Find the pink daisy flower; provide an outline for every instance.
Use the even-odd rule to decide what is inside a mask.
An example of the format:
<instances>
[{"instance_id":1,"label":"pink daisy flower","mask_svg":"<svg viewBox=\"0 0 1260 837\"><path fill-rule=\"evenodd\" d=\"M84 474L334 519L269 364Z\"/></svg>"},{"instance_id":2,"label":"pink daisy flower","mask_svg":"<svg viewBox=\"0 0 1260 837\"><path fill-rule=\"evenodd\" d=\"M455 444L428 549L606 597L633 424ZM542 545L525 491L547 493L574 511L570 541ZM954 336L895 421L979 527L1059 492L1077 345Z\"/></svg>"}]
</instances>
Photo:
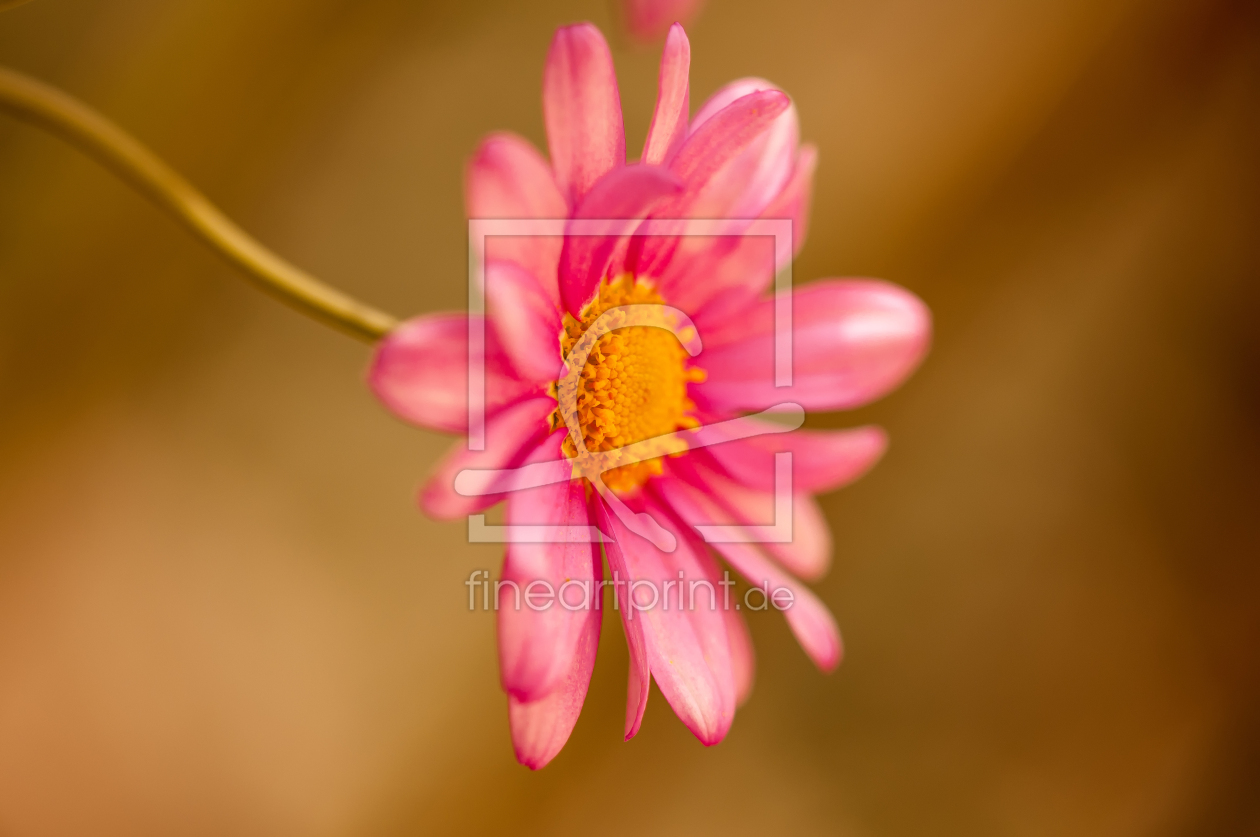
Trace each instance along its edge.
<instances>
[{"instance_id":1,"label":"pink daisy flower","mask_svg":"<svg viewBox=\"0 0 1260 837\"><path fill-rule=\"evenodd\" d=\"M787 431L747 415L789 403L813 411L855 408L891 391L915 368L927 350L931 322L925 305L904 289L873 280L820 280L794 290L791 386L775 387L775 270L774 241L763 236L689 236L659 233L673 219L790 219L797 250L804 238L816 149L800 143L796 111L786 94L759 78L736 81L717 91L689 121L689 45L681 25L670 28L661 64L657 104L639 163L627 163L619 94L609 47L596 27L582 23L557 30L546 64L542 94L551 163L515 134L495 134L483 141L467 167L467 209L473 219L645 219L658 225L653 235L489 237L485 249L485 448L473 451L461 440L421 491L421 506L436 518L458 519L506 499L508 523L550 527L561 542L509 543L496 595L501 675L517 759L533 769L547 764L567 742L587 693L601 627L600 584L612 581L630 656L625 738L639 730L652 679L681 720L706 746L722 741L753 682L753 652L743 614L733 606L717 554L750 584L772 595L808 656L824 671L834 669L843 654L839 631L826 606L798 579L815 580L827 572L830 534L813 496L855 480L881 456L887 440L880 428ZM461 434L469 431L469 316L455 313L421 316L403 324L380 343L369 375L372 388L393 412L423 426ZM782 451L791 453L791 541L708 543L695 527L716 524L770 528ZM566 467L561 477L515 490L500 478L507 468L556 466ZM520 591L537 581L560 593L545 609L520 605ZM594 527L608 537L604 547L612 580L604 578L599 545L577 535ZM661 311L659 323L623 319L628 310ZM662 438L672 442L637 458L624 452ZM749 425L767 432L743 439Z\"/></svg>"}]
</instances>

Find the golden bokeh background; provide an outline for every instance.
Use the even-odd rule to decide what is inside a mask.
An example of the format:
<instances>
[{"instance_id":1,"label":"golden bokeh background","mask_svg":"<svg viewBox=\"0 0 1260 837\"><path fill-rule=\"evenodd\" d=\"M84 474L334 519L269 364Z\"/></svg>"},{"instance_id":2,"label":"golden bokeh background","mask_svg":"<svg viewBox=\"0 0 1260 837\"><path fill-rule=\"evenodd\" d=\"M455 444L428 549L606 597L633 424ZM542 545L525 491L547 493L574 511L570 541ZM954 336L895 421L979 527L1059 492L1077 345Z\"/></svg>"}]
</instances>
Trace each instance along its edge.
<instances>
[{"instance_id":1,"label":"golden bokeh background","mask_svg":"<svg viewBox=\"0 0 1260 837\"><path fill-rule=\"evenodd\" d=\"M414 508L414 489L449 441L393 420L362 385L368 349L261 296L168 218L63 142L0 116L0 835L732 834L953 835L1260 835L1260 6L1246 0L712 0L691 26L693 105L735 76L764 75L792 94L821 157L811 232L795 277L877 275L911 288L934 309L937 337L927 364L893 396L855 413L812 418L817 425L884 424L894 441L885 461L861 482L822 500L837 539L835 569L817 588L839 618L849 655L835 675L818 674L774 615L752 619L760 671L753 695L720 747L699 746L656 692L638 738L621 743L626 657L620 626L608 621L588 703L565 752L538 774L514 763L497 679L492 616L468 611L464 581L473 569L498 569L498 547L467 544L463 525L429 522ZM461 166L484 132L511 128L543 144L539 83L552 28L590 18L613 39L631 150L640 148L654 99L657 53L618 36L614 5L576 0L37 0L0 14L0 62L63 87L129 128L274 249L335 285L400 316L460 307L466 290Z\"/></svg>"}]
</instances>

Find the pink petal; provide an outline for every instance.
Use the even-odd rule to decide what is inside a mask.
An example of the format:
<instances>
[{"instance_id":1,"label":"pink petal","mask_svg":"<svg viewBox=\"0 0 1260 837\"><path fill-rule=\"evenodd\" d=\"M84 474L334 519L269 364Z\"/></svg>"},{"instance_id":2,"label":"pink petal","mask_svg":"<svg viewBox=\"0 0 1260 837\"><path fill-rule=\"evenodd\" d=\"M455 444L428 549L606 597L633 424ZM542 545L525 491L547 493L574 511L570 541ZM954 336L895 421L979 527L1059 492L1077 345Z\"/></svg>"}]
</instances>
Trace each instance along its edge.
<instances>
[{"instance_id":1,"label":"pink petal","mask_svg":"<svg viewBox=\"0 0 1260 837\"><path fill-rule=\"evenodd\" d=\"M627 706L624 738L628 740L636 735L641 725L650 689L651 677L642 619L631 619L629 609L625 607L624 583L633 576L628 567L624 552L619 543L608 541L605 545L605 552L614 584L621 581L622 587L614 587L629 652L629 670L627 694ZM596 507L600 530L620 539L622 533L629 535L603 502L596 500Z\"/></svg>"},{"instance_id":2,"label":"pink petal","mask_svg":"<svg viewBox=\"0 0 1260 837\"><path fill-rule=\"evenodd\" d=\"M497 614L501 679L504 690L522 702L536 701L552 692L571 669L585 625L596 610L594 603L597 590L592 580L600 575L598 554L593 544L578 539L574 530L558 529L556 535L567 540L547 543L508 543L501 580L515 582L516 586L504 584L499 590ZM510 493L507 499L507 521L510 525L588 528L590 519L583 481L573 480ZM564 433L553 433L526 461L551 461L561 458ZM538 595L532 599L526 596L532 590Z\"/></svg>"},{"instance_id":3,"label":"pink petal","mask_svg":"<svg viewBox=\"0 0 1260 837\"><path fill-rule=\"evenodd\" d=\"M468 315L451 313L420 316L402 323L377 345L368 374L368 382L373 391L389 409L406 420L428 427L449 432L466 432L468 419ZM505 406L539 390L520 378L503 351L492 324L486 323L486 414L490 417Z\"/></svg>"},{"instance_id":4,"label":"pink petal","mask_svg":"<svg viewBox=\"0 0 1260 837\"><path fill-rule=\"evenodd\" d=\"M823 493L853 482L864 474L879 460L887 446L887 435L880 427L869 426L843 430L797 430L787 433L773 433L710 446L704 450L731 479L752 488L768 491L774 490L775 452L792 452L793 486L795 490L813 493Z\"/></svg>"},{"instance_id":5,"label":"pink petal","mask_svg":"<svg viewBox=\"0 0 1260 837\"><path fill-rule=\"evenodd\" d=\"M775 493L771 490L760 490L747 487L727 478L708 467L700 457L683 457L671 463L671 470L713 499L723 513L723 519L711 522L753 527L762 531L761 547L791 572L808 580L815 580L825 575L830 563L832 545L828 525L812 496L794 489L791 496L792 538L791 542L776 542L772 531L776 523Z\"/></svg>"},{"instance_id":6,"label":"pink petal","mask_svg":"<svg viewBox=\"0 0 1260 837\"><path fill-rule=\"evenodd\" d=\"M562 328L560 313L536 279L514 262L487 262L485 269L487 299L492 313L498 337L517 370L528 380L539 383L557 380L562 368L559 338Z\"/></svg>"},{"instance_id":7,"label":"pink petal","mask_svg":"<svg viewBox=\"0 0 1260 837\"><path fill-rule=\"evenodd\" d=\"M759 216L775 196L779 194L787 183L795 166L799 134L799 121L795 107L789 104L774 120L769 130L762 132L733 160L719 171L707 185L703 196L697 200L696 213L701 216L720 216L736 218L751 218ZM695 134L732 103L752 93L777 90L774 85L762 79L749 78L733 82L716 92L702 107L691 124L691 133Z\"/></svg>"},{"instance_id":8,"label":"pink petal","mask_svg":"<svg viewBox=\"0 0 1260 837\"><path fill-rule=\"evenodd\" d=\"M755 677L755 653L750 634L745 620L741 613L733 608L723 608L723 612L727 630L728 646L730 651L732 674L735 687L736 706L742 706L750 696Z\"/></svg>"},{"instance_id":9,"label":"pink petal","mask_svg":"<svg viewBox=\"0 0 1260 837\"><path fill-rule=\"evenodd\" d=\"M679 655L663 643L657 646L658 663L652 663L653 677L676 713L706 746L718 743L725 735L733 720L739 694L727 627L721 600L721 572L716 560L700 539L668 510L668 506L653 493L645 496L645 509L673 533L678 544L674 553L657 552L666 578L677 577L680 571L688 586L685 596L681 588L676 590L686 606L685 622L671 630L667 641L688 651L698 648L700 655L699 665L707 666L717 691L716 696L704 691L706 681L679 663ZM709 581L717 593L711 598L703 586L697 584L693 595L691 581ZM648 615L667 618L677 615L673 610L662 610ZM706 712L695 709L704 707L715 698L717 704ZM652 633L646 632L651 650L654 642ZM688 626L695 642L688 641Z\"/></svg>"},{"instance_id":10,"label":"pink petal","mask_svg":"<svg viewBox=\"0 0 1260 837\"><path fill-rule=\"evenodd\" d=\"M690 45L681 24L674 23L669 30L662 57L659 75L657 103L648 132L641 160L648 164L667 164L686 137L688 126Z\"/></svg>"},{"instance_id":11,"label":"pink petal","mask_svg":"<svg viewBox=\"0 0 1260 837\"><path fill-rule=\"evenodd\" d=\"M516 758L522 764L534 770L542 768L556 756L567 741L576 723L585 699L594 665L598 646L602 615L599 610L594 610L583 624L583 630L569 669L560 685L548 695L534 702L524 703L509 695L509 719Z\"/></svg>"},{"instance_id":12,"label":"pink petal","mask_svg":"<svg viewBox=\"0 0 1260 837\"><path fill-rule=\"evenodd\" d=\"M664 593L664 581L678 581L681 569L684 581L707 579L720 592L709 572L702 568L686 539L680 538L674 554L663 553L647 540L626 530L613 515L610 523L616 544L609 544L610 552L617 551L630 579L652 585L639 591L644 605L656 598L655 605L642 609L630 607L630 587L622 587L621 607L624 619L641 624L649 669L662 693L685 725L706 745L717 744L725 735L734 716L735 688L731 672L725 622L719 610L704 606L704 594L695 610L678 609L677 586ZM645 509L665 527L677 529L649 499Z\"/></svg>"},{"instance_id":13,"label":"pink petal","mask_svg":"<svg viewBox=\"0 0 1260 837\"><path fill-rule=\"evenodd\" d=\"M802 201L801 186L796 180L807 182L812 171L812 154L798 155L799 129L795 107L790 104L734 155L718 161L706 180L689 181L685 201L672 208L673 214L701 218L728 218L746 225L754 218L794 218ZM709 300L725 302L717 321L736 312L773 280L775 259L773 241L760 237L744 238L729 234L715 239L684 237L672 251L662 243L663 255L644 260L658 279L663 294L680 306L699 315ZM708 100L691 125L691 137L701 136L716 121L728 118L731 105L746 96L763 92L776 92L771 84L759 79L747 79L728 85ZM786 249L778 258L777 268L783 270L792 254Z\"/></svg>"},{"instance_id":14,"label":"pink petal","mask_svg":"<svg viewBox=\"0 0 1260 837\"><path fill-rule=\"evenodd\" d=\"M839 663L843 652L839 631L832 616L825 606L815 595L766 557L756 545L747 543L716 543L712 544L751 585L762 586L772 593L781 588L792 591L793 603L783 611L790 627L805 651L820 669L830 671ZM721 523L725 513L710 497L679 479L664 478L654 481L657 490L679 517L691 526Z\"/></svg>"},{"instance_id":15,"label":"pink petal","mask_svg":"<svg viewBox=\"0 0 1260 837\"><path fill-rule=\"evenodd\" d=\"M576 207L586 193L601 176L625 162L624 130L619 95L611 53L603 36L593 24L583 23L559 28L553 39L544 71L543 107L552 165L560 190L570 207Z\"/></svg>"},{"instance_id":16,"label":"pink petal","mask_svg":"<svg viewBox=\"0 0 1260 837\"><path fill-rule=\"evenodd\" d=\"M792 222L791 248L777 254L775 239L765 236L741 236L711 245L697 257L670 269L661 280L661 293L684 310L691 311L698 327L706 338L719 337L726 329L739 330L740 324L736 316L770 288L777 272L783 270L800 251L805 241L813 176L817 162L817 149L811 145L804 145L800 149L792 176L782 190L759 215L766 219L785 219Z\"/></svg>"},{"instance_id":17,"label":"pink petal","mask_svg":"<svg viewBox=\"0 0 1260 837\"><path fill-rule=\"evenodd\" d=\"M702 0L622 0L622 7L627 30L633 38L642 42L647 42L657 39L669 29L682 28L675 21L687 22L696 14L702 4Z\"/></svg>"},{"instance_id":18,"label":"pink petal","mask_svg":"<svg viewBox=\"0 0 1260 837\"><path fill-rule=\"evenodd\" d=\"M556 402L547 396L527 399L506 408L487 420L485 451L469 451L465 440L460 440L438 466L434 474L421 491L420 502L422 509L430 516L441 519L456 519L482 510L503 499L501 493L489 493L472 496L463 496L455 491L454 484L457 474L467 469L486 470L508 468L518 465L550 432L548 417L555 410Z\"/></svg>"},{"instance_id":19,"label":"pink petal","mask_svg":"<svg viewBox=\"0 0 1260 837\"><path fill-rule=\"evenodd\" d=\"M719 594L706 602L708 590L698 585L694 597L689 585L687 593L688 617L703 652L704 660L712 671L720 692L723 710L732 720L736 707L751 687L752 661L744 652L751 653L751 648L733 648L729 622L730 608L724 608ZM654 517L670 527L680 545L673 556L674 571L682 570L686 580L708 580L719 592L722 572L715 557L699 537L676 517L665 502L654 493L647 499Z\"/></svg>"},{"instance_id":20,"label":"pink petal","mask_svg":"<svg viewBox=\"0 0 1260 837\"><path fill-rule=\"evenodd\" d=\"M509 133L495 133L483 140L467 166L465 194L468 217L472 219L560 219L568 216L567 205L557 186L550 167L540 153L525 139ZM559 305L556 271L562 240L559 236L496 236L486 238L485 259L513 261L539 280L553 305Z\"/></svg>"},{"instance_id":21,"label":"pink petal","mask_svg":"<svg viewBox=\"0 0 1260 837\"><path fill-rule=\"evenodd\" d=\"M683 179L684 192L654 209L654 216L664 220L695 217L695 205L712 179L772 126L776 118L789 107L790 101L785 94L772 89L749 94L728 105L685 139L670 163L670 168ZM658 277L664 274L678 242L677 235L669 234L636 237L632 245L628 263L632 271L641 276ZM686 225L681 221L671 225L681 233Z\"/></svg>"},{"instance_id":22,"label":"pink petal","mask_svg":"<svg viewBox=\"0 0 1260 837\"><path fill-rule=\"evenodd\" d=\"M794 402L809 410L849 409L873 401L895 388L913 371L927 351L930 337L930 312L914 294L887 283L871 280L825 280L800 288L793 294L793 381L790 387L774 387L774 300L764 300L744 322L742 336L722 346L709 334L698 363L708 372L708 380L691 388L697 403L720 413L764 409L783 402Z\"/></svg>"},{"instance_id":23,"label":"pink petal","mask_svg":"<svg viewBox=\"0 0 1260 837\"><path fill-rule=\"evenodd\" d=\"M582 308L593 296L600 280L607 275L610 261L617 246L634 228L633 220L642 218L664 199L681 191L682 185L678 177L668 169L658 166L630 165L611 172L594 185L575 213L574 218L608 222L606 235L571 234L566 236L560 260L559 276L561 294L566 310L578 317Z\"/></svg>"},{"instance_id":24,"label":"pink petal","mask_svg":"<svg viewBox=\"0 0 1260 837\"><path fill-rule=\"evenodd\" d=\"M782 91L767 89L749 93L732 101L701 124L693 124L691 131L679 149L670 166L683 180L687 188L687 197L694 197L728 164L741 155L761 138L771 131L779 117L790 109L791 101Z\"/></svg>"}]
</instances>

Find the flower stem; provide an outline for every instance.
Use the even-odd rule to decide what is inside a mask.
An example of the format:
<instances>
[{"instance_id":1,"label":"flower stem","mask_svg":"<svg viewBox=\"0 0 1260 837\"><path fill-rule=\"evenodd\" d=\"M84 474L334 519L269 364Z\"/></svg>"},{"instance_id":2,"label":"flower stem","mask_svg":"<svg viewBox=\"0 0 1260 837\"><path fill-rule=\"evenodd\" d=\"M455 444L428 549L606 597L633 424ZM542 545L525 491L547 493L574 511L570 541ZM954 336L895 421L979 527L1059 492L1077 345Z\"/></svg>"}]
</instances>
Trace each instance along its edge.
<instances>
[{"instance_id":1,"label":"flower stem","mask_svg":"<svg viewBox=\"0 0 1260 837\"><path fill-rule=\"evenodd\" d=\"M14 71L0 67L0 110L53 132L104 164L186 225L192 231L265 290L302 312L370 343L390 332L397 324L396 318L362 303L325 284L274 254L234 223L171 167L108 119L62 91Z\"/></svg>"}]
</instances>

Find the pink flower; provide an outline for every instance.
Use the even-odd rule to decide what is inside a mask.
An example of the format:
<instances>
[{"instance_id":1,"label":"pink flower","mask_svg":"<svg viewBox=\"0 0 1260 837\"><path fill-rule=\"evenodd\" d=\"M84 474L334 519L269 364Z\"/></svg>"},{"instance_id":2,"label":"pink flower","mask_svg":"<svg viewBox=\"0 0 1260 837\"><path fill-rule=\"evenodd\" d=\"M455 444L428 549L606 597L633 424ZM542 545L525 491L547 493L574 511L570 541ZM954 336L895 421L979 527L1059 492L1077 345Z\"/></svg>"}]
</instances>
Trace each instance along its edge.
<instances>
[{"instance_id":1,"label":"pink flower","mask_svg":"<svg viewBox=\"0 0 1260 837\"><path fill-rule=\"evenodd\" d=\"M684 724L707 746L721 741L753 682L753 653L743 616L731 606L705 606L728 590L715 556L693 526L708 524L768 525L775 513L776 452L792 453L791 542L711 544L746 582L772 592L806 653L824 671L837 666L843 650L830 611L798 578L818 579L829 567L830 533L813 496L855 480L881 456L887 441L880 428L781 432L742 438L725 421L791 401L807 410L848 410L893 390L920 362L929 344L930 314L915 295L874 280L821 280L796 289L793 299L793 384L775 388L774 300L768 294L776 269L771 240L761 236L690 237L674 235L667 219L687 218L791 219L797 249L804 237L816 150L799 142L796 111L786 95L758 78L735 81L720 90L688 121L689 43L680 25L671 28L661 64L658 99L640 162L627 164L620 102L610 51L596 27L581 23L556 32L544 72L544 109L551 163L517 135L495 134L483 141L468 166L467 201L470 218L649 219L666 228L644 236L490 237L485 252L485 450L473 451L461 440L422 490L420 505L434 517L457 519L506 498L508 523L550 527L563 542L509 544L497 598L501 675L517 759L535 769L556 756L574 727L588 688L601 625L598 607L521 607L518 591L540 581L571 604L604 579L598 546L575 534L594 526L613 539L604 545L631 657L625 738L638 731L652 678ZM409 320L381 342L369 375L374 392L397 414L424 426L459 433L468 429L468 316L441 313ZM524 465L562 475L513 491L499 471ZM684 441L641 460L623 459L626 445L665 438ZM660 314L662 328L615 319L624 304ZM653 582L667 606L643 607L628 582ZM569 477L598 455L609 469Z\"/></svg>"},{"instance_id":2,"label":"pink flower","mask_svg":"<svg viewBox=\"0 0 1260 837\"><path fill-rule=\"evenodd\" d=\"M627 32L635 39L643 42L652 41L666 34L673 22L689 23L699 11L704 0L621 0L622 11Z\"/></svg>"}]
</instances>

